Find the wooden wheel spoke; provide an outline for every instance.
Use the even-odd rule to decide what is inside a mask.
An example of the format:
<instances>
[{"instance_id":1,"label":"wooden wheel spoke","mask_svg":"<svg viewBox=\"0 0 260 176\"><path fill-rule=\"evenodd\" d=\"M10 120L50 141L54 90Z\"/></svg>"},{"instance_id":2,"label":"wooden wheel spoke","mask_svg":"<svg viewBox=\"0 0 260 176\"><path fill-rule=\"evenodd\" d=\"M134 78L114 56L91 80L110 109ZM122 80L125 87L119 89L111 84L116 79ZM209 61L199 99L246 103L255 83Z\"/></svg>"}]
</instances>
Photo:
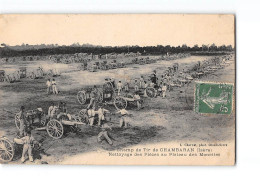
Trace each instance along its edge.
<instances>
[{"instance_id":1,"label":"wooden wheel spoke","mask_svg":"<svg viewBox=\"0 0 260 176\"><path fill-rule=\"evenodd\" d=\"M6 150L6 152L5 152L9 157L10 159L12 157L12 153Z\"/></svg>"}]
</instances>

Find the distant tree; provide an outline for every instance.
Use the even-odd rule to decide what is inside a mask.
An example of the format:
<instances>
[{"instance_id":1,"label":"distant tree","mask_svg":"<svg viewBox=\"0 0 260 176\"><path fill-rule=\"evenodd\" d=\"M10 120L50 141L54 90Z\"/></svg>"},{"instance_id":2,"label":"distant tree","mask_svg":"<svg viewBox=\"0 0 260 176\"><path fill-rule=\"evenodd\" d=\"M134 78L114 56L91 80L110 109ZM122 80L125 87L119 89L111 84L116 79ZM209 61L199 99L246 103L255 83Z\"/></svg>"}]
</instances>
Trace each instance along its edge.
<instances>
[{"instance_id":1,"label":"distant tree","mask_svg":"<svg viewBox=\"0 0 260 176\"><path fill-rule=\"evenodd\" d=\"M209 50L208 45L202 45L202 51L208 51Z\"/></svg>"},{"instance_id":2,"label":"distant tree","mask_svg":"<svg viewBox=\"0 0 260 176\"><path fill-rule=\"evenodd\" d=\"M225 45L222 45L218 47L218 50L221 51L226 51L227 49Z\"/></svg>"},{"instance_id":3,"label":"distant tree","mask_svg":"<svg viewBox=\"0 0 260 176\"><path fill-rule=\"evenodd\" d=\"M214 43L209 47L209 51L217 51L217 47Z\"/></svg>"},{"instance_id":4,"label":"distant tree","mask_svg":"<svg viewBox=\"0 0 260 176\"><path fill-rule=\"evenodd\" d=\"M198 44L195 44L192 49L194 51L199 51L200 48L199 48Z\"/></svg>"},{"instance_id":5,"label":"distant tree","mask_svg":"<svg viewBox=\"0 0 260 176\"><path fill-rule=\"evenodd\" d=\"M233 49L234 48L230 45L229 45L225 48L227 48L227 51L232 51Z\"/></svg>"}]
</instances>

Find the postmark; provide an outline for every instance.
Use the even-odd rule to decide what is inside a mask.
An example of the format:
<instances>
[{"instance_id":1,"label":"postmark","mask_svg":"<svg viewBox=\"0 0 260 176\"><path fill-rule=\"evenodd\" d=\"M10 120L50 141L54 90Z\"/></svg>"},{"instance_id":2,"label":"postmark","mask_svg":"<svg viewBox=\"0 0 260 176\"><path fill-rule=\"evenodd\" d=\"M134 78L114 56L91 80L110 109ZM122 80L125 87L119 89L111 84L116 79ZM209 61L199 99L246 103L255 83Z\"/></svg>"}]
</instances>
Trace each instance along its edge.
<instances>
[{"instance_id":1,"label":"postmark","mask_svg":"<svg viewBox=\"0 0 260 176\"><path fill-rule=\"evenodd\" d=\"M233 99L234 85L230 83L221 83L201 82L196 82L195 89L195 102L194 106L195 112L199 113L226 114L231 114L233 109Z\"/></svg>"}]
</instances>

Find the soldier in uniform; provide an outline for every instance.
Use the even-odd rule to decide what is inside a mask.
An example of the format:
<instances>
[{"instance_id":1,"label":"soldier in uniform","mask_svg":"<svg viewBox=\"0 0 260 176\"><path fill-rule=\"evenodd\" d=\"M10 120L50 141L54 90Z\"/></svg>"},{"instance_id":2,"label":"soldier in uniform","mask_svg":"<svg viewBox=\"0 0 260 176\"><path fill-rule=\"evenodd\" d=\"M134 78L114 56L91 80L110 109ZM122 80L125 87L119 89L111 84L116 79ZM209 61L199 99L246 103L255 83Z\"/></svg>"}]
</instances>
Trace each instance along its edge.
<instances>
[{"instance_id":1,"label":"soldier in uniform","mask_svg":"<svg viewBox=\"0 0 260 176\"><path fill-rule=\"evenodd\" d=\"M29 127L29 125L26 119L27 117L25 116L27 116L25 111L25 107L23 106L21 106L20 111L18 114L20 121L19 133L20 137L23 137L25 134L25 130L28 125Z\"/></svg>"},{"instance_id":2,"label":"soldier in uniform","mask_svg":"<svg viewBox=\"0 0 260 176\"><path fill-rule=\"evenodd\" d=\"M124 109L122 109L117 112L115 113L118 114L120 113L121 117L120 118L120 127L123 127L124 125L125 129L128 125L128 115L130 115L129 112Z\"/></svg>"},{"instance_id":3,"label":"soldier in uniform","mask_svg":"<svg viewBox=\"0 0 260 176\"><path fill-rule=\"evenodd\" d=\"M122 90L123 86L123 85L121 81L120 80L117 84L118 94L119 96Z\"/></svg>"},{"instance_id":4,"label":"soldier in uniform","mask_svg":"<svg viewBox=\"0 0 260 176\"><path fill-rule=\"evenodd\" d=\"M105 121L105 113L109 113L109 110L106 109L102 106L104 105L99 105L99 108L97 112L98 114L98 126L100 126L102 121Z\"/></svg>"},{"instance_id":5,"label":"soldier in uniform","mask_svg":"<svg viewBox=\"0 0 260 176\"><path fill-rule=\"evenodd\" d=\"M103 124L101 128L101 132L99 133L97 137L97 141L100 143L104 140L105 140L111 145L113 145L113 143L108 132L108 129L112 130L107 124Z\"/></svg>"},{"instance_id":6,"label":"soldier in uniform","mask_svg":"<svg viewBox=\"0 0 260 176\"><path fill-rule=\"evenodd\" d=\"M98 90L96 86L95 84L94 87L90 94L90 99L91 97L90 102L87 108L88 109L90 109L91 106L96 106L96 98L98 95Z\"/></svg>"},{"instance_id":7,"label":"soldier in uniform","mask_svg":"<svg viewBox=\"0 0 260 176\"><path fill-rule=\"evenodd\" d=\"M33 144L38 144L40 147L41 145L38 141L37 142L31 134L31 132L28 128L25 133L25 136L21 138L14 138L14 142L18 144L23 144L23 148L21 160L23 162L25 162L26 158L26 155L28 155L30 163L31 162L33 162L32 148Z\"/></svg>"},{"instance_id":8,"label":"soldier in uniform","mask_svg":"<svg viewBox=\"0 0 260 176\"><path fill-rule=\"evenodd\" d=\"M93 107L88 110L88 114L89 120L88 118L90 126L92 127L94 124L95 117L96 113L95 108L96 107L92 106Z\"/></svg>"}]
</instances>

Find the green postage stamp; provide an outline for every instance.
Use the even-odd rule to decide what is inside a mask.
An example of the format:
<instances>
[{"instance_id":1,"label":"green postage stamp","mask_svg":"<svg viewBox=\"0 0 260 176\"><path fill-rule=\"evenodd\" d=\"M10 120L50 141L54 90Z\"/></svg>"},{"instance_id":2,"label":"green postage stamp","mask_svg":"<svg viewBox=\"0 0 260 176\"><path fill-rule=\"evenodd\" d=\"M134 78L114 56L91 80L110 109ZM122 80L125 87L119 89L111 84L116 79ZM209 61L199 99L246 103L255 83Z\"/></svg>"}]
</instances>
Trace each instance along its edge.
<instances>
[{"instance_id":1,"label":"green postage stamp","mask_svg":"<svg viewBox=\"0 0 260 176\"><path fill-rule=\"evenodd\" d=\"M199 113L204 113L225 114L231 114L233 107L233 94L234 88L233 84L229 83L220 83L200 82L196 82L195 95L195 111Z\"/></svg>"}]
</instances>

